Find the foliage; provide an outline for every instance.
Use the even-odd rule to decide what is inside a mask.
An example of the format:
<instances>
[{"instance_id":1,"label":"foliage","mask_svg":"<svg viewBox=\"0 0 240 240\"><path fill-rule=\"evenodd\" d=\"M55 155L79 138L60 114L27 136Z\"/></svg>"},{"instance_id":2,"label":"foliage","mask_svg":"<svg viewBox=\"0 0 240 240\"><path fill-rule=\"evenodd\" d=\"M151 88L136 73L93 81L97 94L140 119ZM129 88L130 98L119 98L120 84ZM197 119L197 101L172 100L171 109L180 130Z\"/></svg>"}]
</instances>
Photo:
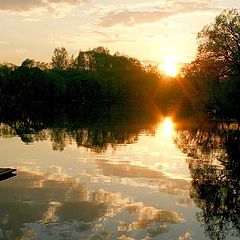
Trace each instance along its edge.
<instances>
[{"instance_id":1,"label":"foliage","mask_svg":"<svg viewBox=\"0 0 240 240\"><path fill-rule=\"evenodd\" d=\"M212 111L214 108L214 111L229 115L234 115L233 111L235 112L240 109L239 101L240 71L240 18L238 10L234 9L235 10L226 10L216 17L215 22L204 27L202 31L198 35L198 39L199 43L198 52L195 60L184 68L182 72L182 80L184 88L187 89L188 96L191 101L199 107L200 106Z\"/></svg>"},{"instance_id":2,"label":"foliage","mask_svg":"<svg viewBox=\"0 0 240 240\"><path fill-rule=\"evenodd\" d=\"M69 64L69 58L67 50L63 47L61 48L55 48L54 53L52 57L52 65L53 69L60 70L64 70L68 68Z\"/></svg>"},{"instance_id":3,"label":"foliage","mask_svg":"<svg viewBox=\"0 0 240 240\"><path fill-rule=\"evenodd\" d=\"M13 107L18 107L24 105L29 105L35 102L40 102L44 105L59 103L65 104L77 101L81 103L92 102L101 102L105 101L112 102L132 101L142 103L154 97L154 92L159 88L158 84L161 79L160 74L151 66L145 67L136 59L126 56L118 54L111 55L107 48L99 47L85 51L80 51L77 57L70 56L66 49L63 47L55 49L52 57L51 68L49 64L38 62L33 59L25 59L22 63L20 67L12 67L5 65L0 65L0 91L1 105L7 104Z\"/></svg>"}]
</instances>

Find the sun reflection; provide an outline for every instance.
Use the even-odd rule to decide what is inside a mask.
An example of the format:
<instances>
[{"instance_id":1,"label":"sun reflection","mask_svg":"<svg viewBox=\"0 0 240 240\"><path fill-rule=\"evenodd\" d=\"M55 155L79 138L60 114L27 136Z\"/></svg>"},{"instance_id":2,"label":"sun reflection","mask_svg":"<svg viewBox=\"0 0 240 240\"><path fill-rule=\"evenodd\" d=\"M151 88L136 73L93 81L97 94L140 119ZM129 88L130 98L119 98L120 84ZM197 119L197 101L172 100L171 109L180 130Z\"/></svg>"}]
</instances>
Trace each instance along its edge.
<instances>
[{"instance_id":1,"label":"sun reflection","mask_svg":"<svg viewBox=\"0 0 240 240\"><path fill-rule=\"evenodd\" d=\"M160 123L157 128L155 133L155 137L161 144L167 146L165 145L172 146L173 144L173 138L175 135L175 128L174 123L171 117L165 117Z\"/></svg>"},{"instance_id":2,"label":"sun reflection","mask_svg":"<svg viewBox=\"0 0 240 240\"><path fill-rule=\"evenodd\" d=\"M172 119L170 117L166 117L163 122L162 125L162 130L165 137L169 137L168 138L173 136L174 132L174 125Z\"/></svg>"}]
</instances>

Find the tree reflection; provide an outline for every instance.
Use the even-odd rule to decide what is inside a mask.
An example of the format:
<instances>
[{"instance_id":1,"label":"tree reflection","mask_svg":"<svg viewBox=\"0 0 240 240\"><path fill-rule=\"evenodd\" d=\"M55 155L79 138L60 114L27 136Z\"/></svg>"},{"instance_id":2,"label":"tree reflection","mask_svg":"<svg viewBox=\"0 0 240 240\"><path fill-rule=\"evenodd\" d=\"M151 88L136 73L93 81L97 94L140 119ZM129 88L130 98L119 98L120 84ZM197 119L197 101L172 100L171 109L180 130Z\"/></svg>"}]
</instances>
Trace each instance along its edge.
<instances>
[{"instance_id":1,"label":"tree reflection","mask_svg":"<svg viewBox=\"0 0 240 240\"><path fill-rule=\"evenodd\" d=\"M51 140L53 150L63 151L68 144L76 144L77 147L83 147L88 148L94 151L99 152L106 150L108 146L112 146L113 148L118 144L128 144L137 141L139 132L147 129L151 132L153 128L150 128L157 122L157 116L147 111L139 111L139 107L125 106L120 105L116 106L109 105L93 106L86 105L76 106L71 105L67 107L56 106L43 111L39 111L35 109L29 109L11 113L3 111L0 115L0 122L3 122L0 126L0 137L8 137L19 136L24 143L29 144L36 141Z\"/></svg>"},{"instance_id":2,"label":"tree reflection","mask_svg":"<svg viewBox=\"0 0 240 240\"><path fill-rule=\"evenodd\" d=\"M190 193L195 202L202 210L197 215L198 220L203 223L206 232L211 239L223 240L229 235L240 237L240 177L239 173L240 169L240 164L239 160L240 154L240 137L239 124L235 123L208 123L203 125L200 129L189 131L179 131L178 137L176 138L176 142L180 148L188 155L188 161L192 179L192 187Z\"/></svg>"}]
</instances>

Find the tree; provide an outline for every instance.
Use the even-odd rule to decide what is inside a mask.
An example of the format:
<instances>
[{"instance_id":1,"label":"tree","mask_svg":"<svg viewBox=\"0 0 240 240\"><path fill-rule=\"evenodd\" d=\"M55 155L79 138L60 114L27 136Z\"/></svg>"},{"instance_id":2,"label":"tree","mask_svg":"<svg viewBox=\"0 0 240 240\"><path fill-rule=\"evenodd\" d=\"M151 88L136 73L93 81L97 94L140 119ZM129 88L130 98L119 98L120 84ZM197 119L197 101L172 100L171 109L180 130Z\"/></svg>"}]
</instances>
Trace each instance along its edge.
<instances>
[{"instance_id":1,"label":"tree","mask_svg":"<svg viewBox=\"0 0 240 240\"><path fill-rule=\"evenodd\" d=\"M198 49L198 54L197 58L203 60L207 59L212 61L218 64L220 72L219 73L219 77L223 80L230 78L232 76L240 74L240 20L239 11L235 9L231 10L226 10L222 12L219 16L217 16L214 23L209 25L205 26L202 31L198 33L199 46Z\"/></svg>"},{"instance_id":2,"label":"tree","mask_svg":"<svg viewBox=\"0 0 240 240\"><path fill-rule=\"evenodd\" d=\"M84 53L83 51L79 51L79 53L77 57L75 58L74 63L74 68L78 70L85 70L85 60Z\"/></svg>"},{"instance_id":3,"label":"tree","mask_svg":"<svg viewBox=\"0 0 240 240\"><path fill-rule=\"evenodd\" d=\"M24 60L21 65L23 67L34 67L35 65L35 61L32 59L27 58L27 59Z\"/></svg>"},{"instance_id":4,"label":"tree","mask_svg":"<svg viewBox=\"0 0 240 240\"><path fill-rule=\"evenodd\" d=\"M69 55L67 51L64 47L60 47L62 48L55 48L54 53L51 60L52 60L52 67L57 70L66 70L68 68L69 64Z\"/></svg>"},{"instance_id":5,"label":"tree","mask_svg":"<svg viewBox=\"0 0 240 240\"><path fill-rule=\"evenodd\" d=\"M48 67L50 67L48 63L37 61L33 60L35 59L30 59L28 58L24 60L21 65L23 67L33 68L36 67L42 70L46 70L50 68Z\"/></svg>"},{"instance_id":6,"label":"tree","mask_svg":"<svg viewBox=\"0 0 240 240\"><path fill-rule=\"evenodd\" d=\"M92 68L92 70L100 73L101 72L105 72L110 70L111 66L111 64L110 64L112 56L110 55L110 51L106 48L99 46L101 47L94 48L89 52L90 56Z\"/></svg>"},{"instance_id":7,"label":"tree","mask_svg":"<svg viewBox=\"0 0 240 240\"><path fill-rule=\"evenodd\" d=\"M94 48L93 47L93 51L100 54L110 55L110 52L108 48L105 48L101 46L98 47Z\"/></svg>"},{"instance_id":8,"label":"tree","mask_svg":"<svg viewBox=\"0 0 240 240\"><path fill-rule=\"evenodd\" d=\"M239 11L235 9L231 10L224 10L219 16L218 15L213 23L204 27L202 31L198 33L198 37L199 45L196 58L194 61L183 69L183 85L185 89L187 88L190 98L194 99L203 104L204 107L211 109L215 109L220 112L228 114L240 108L239 102L240 86L240 20Z\"/></svg>"}]
</instances>

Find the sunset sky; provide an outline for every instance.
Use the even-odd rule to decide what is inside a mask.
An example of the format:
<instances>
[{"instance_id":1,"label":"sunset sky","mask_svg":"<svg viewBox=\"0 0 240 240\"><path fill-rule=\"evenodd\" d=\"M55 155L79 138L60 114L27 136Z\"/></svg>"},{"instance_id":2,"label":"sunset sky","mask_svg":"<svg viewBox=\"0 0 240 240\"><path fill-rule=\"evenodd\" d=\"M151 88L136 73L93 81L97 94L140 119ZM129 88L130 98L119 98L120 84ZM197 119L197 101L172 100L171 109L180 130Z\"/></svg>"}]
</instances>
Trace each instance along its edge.
<instances>
[{"instance_id":1,"label":"sunset sky","mask_svg":"<svg viewBox=\"0 0 240 240\"><path fill-rule=\"evenodd\" d=\"M9 62L19 64L27 57L46 62L50 61L54 48L64 46L70 53L77 54L80 49L85 50L99 46L103 46L109 48L112 54L118 51L137 58L142 61L152 61L161 64L167 61L188 62L195 56L197 44L196 39L196 34L202 29L204 25L209 24L223 9L230 8L240 8L240 0L155 0L123 0L119 1L101 0L0 0L0 26L1 30L0 41L0 63L5 62Z\"/></svg>"}]
</instances>

